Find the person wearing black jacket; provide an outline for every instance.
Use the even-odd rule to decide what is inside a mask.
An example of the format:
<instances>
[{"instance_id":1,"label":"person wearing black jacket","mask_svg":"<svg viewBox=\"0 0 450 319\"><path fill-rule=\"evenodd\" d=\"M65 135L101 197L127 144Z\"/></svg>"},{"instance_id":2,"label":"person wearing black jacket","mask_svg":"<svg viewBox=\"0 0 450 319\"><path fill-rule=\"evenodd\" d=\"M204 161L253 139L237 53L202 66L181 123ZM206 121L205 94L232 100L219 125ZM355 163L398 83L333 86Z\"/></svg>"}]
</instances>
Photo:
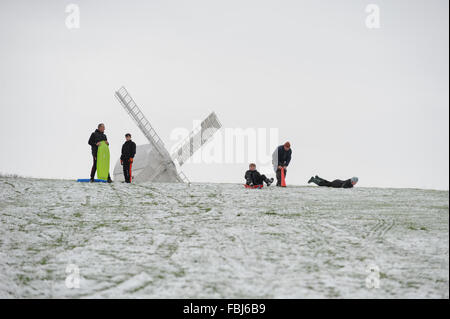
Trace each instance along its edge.
<instances>
[{"instance_id":1,"label":"person wearing black jacket","mask_svg":"<svg viewBox=\"0 0 450 319\"><path fill-rule=\"evenodd\" d=\"M91 169L90 180L92 182L94 182L95 173L96 173L97 160L97 156L98 146L99 146L101 141L105 141L109 146L109 142L107 141L107 137L104 133L105 129L105 125L102 123L100 123L97 128L91 135L89 139L88 143L91 147L91 150L93 158L93 165ZM109 183L113 182L112 181L109 174L108 177L108 183Z\"/></svg>"},{"instance_id":2,"label":"person wearing black jacket","mask_svg":"<svg viewBox=\"0 0 450 319\"><path fill-rule=\"evenodd\" d=\"M277 179L277 186L281 186L281 168L284 168L284 173L286 177L287 170L288 169L286 169L289 164L291 160L292 151L291 146L289 142L287 142L282 145L278 146L275 150L272 155L272 164L273 164Z\"/></svg>"},{"instance_id":3,"label":"person wearing black jacket","mask_svg":"<svg viewBox=\"0 0 450 319\"><path fill-rule=\"evenodd\" d=\"M120 161L123 166L124 178L126 183L130 183L132 175L131 174L131 169L134 157L136 153L136 145L131 139L131 134L127 133L126 135L125 133L126 142L123 144L122 149Z\"/></svg>"},{"instance_id":4,"label":"person wearing black jacket","mask_svg":"<svg viewBox=\"0 0 450 319\"><path fill-rule=\"evenodd\" d=\"M263 185L264 181L269 187L272 182L273 182L273 178L269 179L264 175L261 175L256 169L256 164L253 163L249 164L249 170L247 170L244 177L247 185L252 186L259 185Z\"/></svg>"},{"instance_id":5,"label":"person wearing black jacket","mask_svg":"<svg viewBox=\"0 0 450 319\"><path fill-rule=\"evenodd\" d=\"M319 186L329 187L336 188L353 188L355 184L356 185L358 181L358 177L353 177L344 181L338 179L331 182L321 178L316 175L315 177L311 177L308 183L314 183Z\"/></svg>"}]
</instances>

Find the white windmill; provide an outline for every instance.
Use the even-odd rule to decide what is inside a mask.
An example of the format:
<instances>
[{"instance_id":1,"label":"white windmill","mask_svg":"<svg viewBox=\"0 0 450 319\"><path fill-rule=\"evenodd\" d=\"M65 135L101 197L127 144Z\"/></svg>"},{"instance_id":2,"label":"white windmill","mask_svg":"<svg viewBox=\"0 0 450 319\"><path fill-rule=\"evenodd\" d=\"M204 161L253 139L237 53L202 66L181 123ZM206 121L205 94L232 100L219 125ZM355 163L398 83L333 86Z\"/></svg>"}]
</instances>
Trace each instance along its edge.
<instances>
[{"instance_id":1,"label":"white windmill","mask_svg":"<svg viewBox=\"0 0 450 319\"><path fill-rule=\"evenodd\" d=\"M199 149L210 140L214 133L220 129L221 125L214 111L195 129L185 139L171 156L165 147L163 142L125 88L121 87L118 91L115 92L115 96L143 133L150 143L137 146L136 155L133 162L133 181L140 182L152 181L155 182L189 182L186 176L176 167L182 165ZM114 180L123 180L123 170L118 159L113 172Z\"/></svg>"}]
</instances>

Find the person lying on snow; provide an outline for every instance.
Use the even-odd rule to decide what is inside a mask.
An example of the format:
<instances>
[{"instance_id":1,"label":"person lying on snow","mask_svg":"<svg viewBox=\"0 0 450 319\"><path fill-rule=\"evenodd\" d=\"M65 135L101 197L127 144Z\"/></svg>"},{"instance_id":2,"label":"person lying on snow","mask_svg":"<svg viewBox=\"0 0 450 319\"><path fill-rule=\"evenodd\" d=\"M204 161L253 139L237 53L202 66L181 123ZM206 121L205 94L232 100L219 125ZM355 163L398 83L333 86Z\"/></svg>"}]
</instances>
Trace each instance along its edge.
<instances>
[{"instance_id":1,"label":"person lying on snow","mask_svg":"<svg viewBox=\"0 0 450 319\"><path fill-rule=\"evenodd\" d=\"M260 185L264 185L263 184L264 181L268 186L275 180L272 178L268 179L265 175L261 175L256 169L256 164L250 162L249 166L249 170L246 171L245 176L246 184L250 186Z\"/></svg>"},{"instance_id":2,"label":"person lying on snow","mask_svg":"<svg viewBox=\"0 0 450 319\"><path fill-rule=\"evenodd\" d=\"M321 178L316 175L315 177L311 177L307 184L314 183L319 186L322 186L336 188L352 188L356 185L358 181L358 177L353 177L344 181L338 179L331 182Z\"/></svg>"}]
</instances>

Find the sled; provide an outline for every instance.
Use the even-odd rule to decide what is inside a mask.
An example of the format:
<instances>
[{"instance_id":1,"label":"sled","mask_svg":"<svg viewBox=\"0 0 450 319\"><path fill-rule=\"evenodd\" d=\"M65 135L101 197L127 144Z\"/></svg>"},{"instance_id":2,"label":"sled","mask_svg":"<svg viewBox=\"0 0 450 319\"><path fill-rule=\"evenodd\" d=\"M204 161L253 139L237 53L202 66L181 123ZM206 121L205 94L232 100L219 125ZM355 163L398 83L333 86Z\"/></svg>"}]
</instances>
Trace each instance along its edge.
<instances>
[{"instance_id":1,"label":"sled","mask_svg":"<svg viewBox=\"0 0 450 319\"><path fill-rule=\"evenodd\" d=\"M103 180L107 180L109 175L110 157L109 147L108 146L105 141L101 141L97 152L97 178Z\"/></svg>"},{"instance_id":2,"label":"sled","mask_svg":"<svg viewBox=\"0 0 450 319\"><path fill-rule=\"evenodd\" d=\"M263 185L255 185L251 186L246 184L244 184L244 187L250 189L259 189L263 188Z\"/></svg>"},{"instance_id":3,"label":"sled","mask_svg":"<svg viewBox=\"0 0 450 319\"><path fill-rule=\"evenodd\" d=\"M94 179L94 182L98 182L105 183L107 182L107 180L99 179ZM90 182L90 179L77 179L77 182Z\"/></svg>"}]
</instances>

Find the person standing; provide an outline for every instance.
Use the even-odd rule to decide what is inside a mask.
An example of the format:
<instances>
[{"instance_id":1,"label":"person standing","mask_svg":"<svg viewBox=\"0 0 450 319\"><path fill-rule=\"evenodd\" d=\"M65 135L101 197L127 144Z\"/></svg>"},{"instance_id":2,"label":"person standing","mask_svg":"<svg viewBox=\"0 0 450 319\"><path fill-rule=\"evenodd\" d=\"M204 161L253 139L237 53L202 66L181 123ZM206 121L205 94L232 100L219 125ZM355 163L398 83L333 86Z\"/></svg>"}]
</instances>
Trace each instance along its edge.
<instances>
[{"instance_id":1,"label":"person standing","mask_svg":"<svg viewBox=\"0 0 450 319\"><path fill-rule=\"evenodd\" d=\"M275 150L272 155L272 163L274 167L274 171L276 172L277 184L275 185L280 186L281 186L281 170L283 167L285 176L286 176L287 171L286 167L287 168L291 160L292 151L291 147L290 142L286 142L282 145L278 146Z\"/></svg>"},{"instance_id":2,"label":"person standing","mask_svg":"<svg viewBox=\"0 0 450 319\"><path fill-rule=\"evenodd\" d=\"M122 149L121 156L120 160L123 167L124 178L126 183L130 183L132 178L131 169L134 157L136 153L136 145L131 139L131 134L127 133L126 135L125 133L126 142L123 144Z\"/></svg>"},{"instance_id":3,"label":"person standing","mask_svg":"<svg viewBox=\"0 0 450 319\"><path fill-rule=\"evenodd\" d=\"M105 141L108 146L109 144L107 137L104 133L105 129L105 125L103 123L99 123L101 124L98 124L98 128L92 133L87 143L91 146L91 150L93 159L93 165L91 169L90 180L90 182L94 182L94 179L97 167L97 157L98 145L99 147L101 141ZM109 174L108 175L107 183L111 183L112 181Z\"/></svg>"}]
</instances>

